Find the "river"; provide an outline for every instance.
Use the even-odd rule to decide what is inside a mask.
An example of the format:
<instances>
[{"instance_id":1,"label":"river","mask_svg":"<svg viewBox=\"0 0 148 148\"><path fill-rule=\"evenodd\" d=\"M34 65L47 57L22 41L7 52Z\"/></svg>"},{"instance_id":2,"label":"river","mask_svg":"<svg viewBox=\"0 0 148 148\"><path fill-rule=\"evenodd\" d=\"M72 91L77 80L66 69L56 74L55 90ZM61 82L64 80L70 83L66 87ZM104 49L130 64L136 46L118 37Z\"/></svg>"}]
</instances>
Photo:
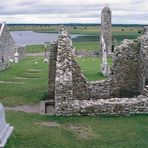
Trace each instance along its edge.
<instances>
[{"instance_id":1,"label":"river","mask_svg":"<svg viewBox=\"0 0 148 148\"><path fill-rule=\"evenodd\" d=\"M46 42L52 42L57 40L58 34L54 33L38 33L31 31L12 31L10 32L17 46L18 44L18 46L29 45L44 44ZM72 34L71 37L73 38L77 38L79 36L84 36L80 34Z\"/></svg>"}]
</instances>

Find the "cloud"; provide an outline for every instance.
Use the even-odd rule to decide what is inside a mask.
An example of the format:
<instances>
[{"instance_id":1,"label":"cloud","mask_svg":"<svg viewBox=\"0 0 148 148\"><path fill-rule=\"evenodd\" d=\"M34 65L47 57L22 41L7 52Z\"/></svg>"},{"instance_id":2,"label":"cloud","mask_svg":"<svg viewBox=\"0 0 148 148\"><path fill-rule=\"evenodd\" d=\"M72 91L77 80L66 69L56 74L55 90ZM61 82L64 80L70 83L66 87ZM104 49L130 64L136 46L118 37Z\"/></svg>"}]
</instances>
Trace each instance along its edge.
<instances>
[{"instance_id":1,"label":"cloud","mask_svg":"<svg viewBox=\"0 0 148 148\"><path fill-rule=\"evenodd\" d=\"M100 17L101 11L105 5L105 1L103 0L71 0L73 1L67 0L33 0L16 0L8 1L0 0L1 4L0 9L0 21L5 21L8 23L53 23L51 24L58 23L100 23ZM148 1L146 0L126 0L122 1L116 0L108 0L108 4L110 7L112 11L113 19L113 23L122 23L124 24L129 23L148 24L148 16L147 12L148 8Z\"/></svg>"}]
</instances>

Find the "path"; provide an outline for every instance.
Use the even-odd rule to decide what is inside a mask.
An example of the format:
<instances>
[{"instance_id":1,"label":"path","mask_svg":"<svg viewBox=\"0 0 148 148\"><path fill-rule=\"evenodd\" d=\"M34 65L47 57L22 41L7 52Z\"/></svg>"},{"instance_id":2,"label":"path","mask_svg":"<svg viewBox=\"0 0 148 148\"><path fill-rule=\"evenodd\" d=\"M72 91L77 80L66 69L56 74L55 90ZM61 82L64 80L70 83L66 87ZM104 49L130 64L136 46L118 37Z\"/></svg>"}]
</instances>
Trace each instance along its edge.
<instances>
[{"instance_id":1,"label":"path","mask_svg":"<svg viewBox=\"0 0 148 148\"><path fill-rule=\"evenodd\" d=\"M8 111L16 111L19 112L17 111L28 113L33 113L40 114L40 104L35 104L37 105L28 105L13 107L6 107L4 108Z\"/></svg>"}]
</instances>

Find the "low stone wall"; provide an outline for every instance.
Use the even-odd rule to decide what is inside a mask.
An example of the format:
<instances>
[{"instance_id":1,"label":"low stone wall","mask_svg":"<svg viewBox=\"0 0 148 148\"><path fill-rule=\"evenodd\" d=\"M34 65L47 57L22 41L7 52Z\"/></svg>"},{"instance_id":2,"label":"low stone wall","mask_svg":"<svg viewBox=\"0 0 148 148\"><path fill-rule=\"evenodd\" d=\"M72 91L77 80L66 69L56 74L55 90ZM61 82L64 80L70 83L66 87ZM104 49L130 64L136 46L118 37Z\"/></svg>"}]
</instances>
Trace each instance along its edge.
<instances>
[{"instance_id":1,"label":"low stone wall","mask_svg":"<svg viewBox=\"0 0 148 148\"><path fill-rule=\"evenodd\" d=\"M75 52L76 56L83 57L96 57L100 56L100 52L86 51L80 51L76 50ZM113 57L113 53L108 53L107 56L109 57Z\"/></svg>"},{"instance_id":2,"label":"low stone wall","mask_svg":"<svg viewBox=\"0 0 148 148\"><path fill-rule=\"evenodd\" d=\"M114 98L105 100L101 99L97 100L73 100L66 102L59 103L58 105L60 108L60 112L58 109L57 115L120 115L139 114L148 114L148 97L143 96L139 96L136 98Z\"/></svg>"},{"instance_id":3,"label":"low stone wall","mask_svg":"<svg viewBox=\"0 0 148 148\"><path fill-rule=\"evenodd\" d=\"M0 63L0 71L2 71L8 68L9 66L9 64L7 63Z\"/></svg>"},{"instance_id":4,"label":"low stone wall","mask_svg":"<svg viewBox=\"0 0 148 148\"><path fill-rule=\"evenodd\" d=\"M20 60L24 58L26 53L25 47L23 45L22 47L18 47L18 51Z\"/></svg>"},{"instance_id":5,"label":"low stone wall","mask_svg":"<svg viewBox=\"0 0 148 148\"><path fill-rule=\"evenodd\" d=\"M76 56L88 57L91 56L99 56L99 52L85 51L80 51L76 50Z\"/></svg>"}]
</instances>

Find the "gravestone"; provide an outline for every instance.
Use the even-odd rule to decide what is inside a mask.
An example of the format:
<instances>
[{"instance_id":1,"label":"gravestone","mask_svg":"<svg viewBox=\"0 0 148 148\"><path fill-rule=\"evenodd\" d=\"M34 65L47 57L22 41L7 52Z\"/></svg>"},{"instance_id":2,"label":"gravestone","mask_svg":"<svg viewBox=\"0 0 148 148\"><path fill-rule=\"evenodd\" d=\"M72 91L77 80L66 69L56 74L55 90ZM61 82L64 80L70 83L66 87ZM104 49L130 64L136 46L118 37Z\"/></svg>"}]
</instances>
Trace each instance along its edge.
<instances>
[{"instance_id":1,"label":"gravestone","mask_svg":"<svg viewBox=\"0 0 148 148\"><path fill-rule=\"evenodd\" d=\"M12 133L13 131L13 127L6 123L5 114L4 108L2 104L0 102L0 148L3 148L5 145L8 139Z\"/></svg>"}]
</instances>

